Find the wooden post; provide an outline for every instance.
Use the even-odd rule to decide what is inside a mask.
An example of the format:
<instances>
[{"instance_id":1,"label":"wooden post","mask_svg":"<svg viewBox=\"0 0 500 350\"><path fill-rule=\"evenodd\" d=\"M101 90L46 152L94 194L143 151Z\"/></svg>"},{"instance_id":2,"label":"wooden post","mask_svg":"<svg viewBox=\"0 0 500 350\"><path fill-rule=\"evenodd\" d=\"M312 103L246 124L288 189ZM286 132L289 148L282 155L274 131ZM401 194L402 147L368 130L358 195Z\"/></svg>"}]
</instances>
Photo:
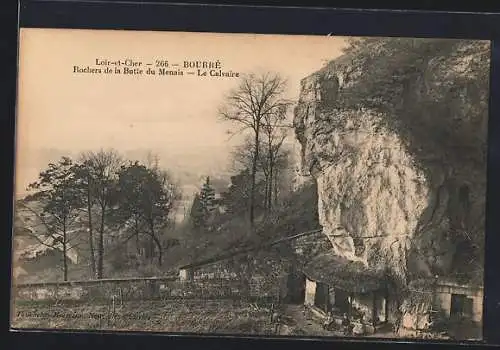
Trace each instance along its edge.
<instances>
[{"instance_id":1,"label":"wooden post","mask_svg":"<svg viewBox=\"0 0 500 350\"><path fill-rule=\"evenodd\" d=\"M438 309L437 304L437 300L438 282L438 278L440 278L436 275L434 278L432 292L432 305L431 310ZM431 314L433 317L434 318L435 314Z\"/></svg>"},{"instance_id":2,"label":"wooden post","mask_svg":"<svg viewBox=\"0 0 500 350\"><path fill-rule=\"evenodd\" d=\"M329 313L331 309L330 306L330 302L329 285L327 284L324 285L325 304L325 311L327 314Z\"/></svg>"},{"instance_id":3,"label":"wooden post","mask_svg":"<svg viewBox=\"0 0 500 350\"><path fill-rule=\"evenodd\" d=\"M348 298L348 310L347 317L349 321L351 320L352 312L352 304L353 296L351 293Z\"/></svg>"},{"instance_id":4,"label":"wooden post","mask_svg":"<svg viewBox=\"0 0 500 350\"><path fill-rule=\"evenodd\" d=\"M376 292L373 292L373 297L372 314L372 324L375 329L376 324L377 310L376 300L377 294Z\"/></svg>"},{"instance_id":5,"label":"wooden post","mask_svg":"<svg viewBox=\"0 0 500 350\"><path fill-rule=\"evenodd\" d=\"M389 290L387 284L385 287L385 311L384 309L385 317L385 323L387 323L389 319Z\"/></svg>"}]
</instances>

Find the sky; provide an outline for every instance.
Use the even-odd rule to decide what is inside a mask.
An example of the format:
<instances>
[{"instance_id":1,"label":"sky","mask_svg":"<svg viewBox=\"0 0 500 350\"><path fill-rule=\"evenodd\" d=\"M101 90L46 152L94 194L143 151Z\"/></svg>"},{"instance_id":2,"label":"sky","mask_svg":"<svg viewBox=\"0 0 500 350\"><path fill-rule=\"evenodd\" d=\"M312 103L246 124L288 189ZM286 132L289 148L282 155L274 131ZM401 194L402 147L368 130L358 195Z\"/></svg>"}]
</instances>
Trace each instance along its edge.
<instances>
[{"instance_id":1,"label":"sky","mask_svg":"<svg viewBox=\"0 0 500 350\"><path fill-rule=\"evenodd\" d=\"M288 80L287 98L297 99L300 92L300 80L320 69L324 64L340 55L346 39L338 37L162 32L99 30L35 29L22 28L20 34L17 136L16 185L18 194L24 193L25 188L47 164L63 155L75 155L82 151L112 148L132 157L150 150L159 155L162 166L187 173L209 173L226 167L232 148L239 139L229 139L227 132L233 125L219 120L217 111L227 93L239 83L237 78L205 78L194 76L172 76L75 74L73 66L95 67L96 59L121 60L130 59L144 63L164 60L182 65L184 61L206 60L211 61L219 60L224 71L232 70L241 74L270 71L279 73Z\"/></svg>"}]
</instances>

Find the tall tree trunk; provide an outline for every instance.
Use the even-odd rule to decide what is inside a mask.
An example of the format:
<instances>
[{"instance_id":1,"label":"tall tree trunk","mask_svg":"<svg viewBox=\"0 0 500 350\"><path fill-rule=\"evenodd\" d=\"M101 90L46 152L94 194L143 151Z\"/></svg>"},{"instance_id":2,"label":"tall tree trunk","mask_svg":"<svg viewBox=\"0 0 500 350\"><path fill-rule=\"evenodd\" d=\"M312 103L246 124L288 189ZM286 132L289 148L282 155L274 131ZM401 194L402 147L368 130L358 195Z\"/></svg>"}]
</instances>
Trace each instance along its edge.
<instances>
[{"instance_id":1,"label":"tall tree trunk","mask_svg":"<svg viewBox=\"0 0 500 350\"><path fill-rule=\"evenodd\" d=\"M278 176L279 172L277 168L275 171L274 188L274 205L276 206L278 202Z\"/></svg>"},{"instance_id":2,"label":"tall tree trunk","mask_svg":"<svg viewBox=\"0 0 500 350\"><path fill-rule=\"evenodd\" d=\"M257 126L255 132L255 142L254 155L252 163L251 182L250 206L249 221L250 219L250 227L252 230L254 226L255 212L255 199L256 181L257 163L259 155L259 126Z\"/></svg>"},{"instance_id":3,"label":"tall tree trunk","mask_svg":"<svg viewBox=\"0 0 500 350\"><path fill-rule=\"evenodd\" d=\"M67 254L67 236L65 219L63 219L63 240L62 244L63 256L63 280L66 281L68 280L68 273Z\"/></svg>"},{"instance_id":4,"label":"tall tree trunk","mask_svg":"<svg viewBox=\"0 0 500 350\"><path fill-rule=\"evenodd\" d=\"M274 175L273 177L274 160L272 156L272 154L270 154L269 165L269 180L270 178L269 185L269 192L267 198L268 196L268 209L270 213L272 211L272 207L273 181Z\"/></svg>"},{"instance_id":5,"label":"tall tree trunk","mask_svg":"<svg viewBox=\"0 0 500 350\"><path fill-rule=\"evenodd\" d=\"M98 268L97 275L98 279L102 279L104 274L103 275L104 266L103 268L104 252L104 236L105 216L105 212L106 206L102 204L101 209L101 217L98 247Z\"/></svg>"},{"instance_id":6,"label":"tall tree trunk","mask_svg":"<svg viewBox=\"0 0 500 350\"><path fill-rule=\"evenodd\" d=\"M136 246L136 253L139 258L141 255L141 250L139 236L137 232L136 232L135 236L136 240L135 244Z\"/></svg>"},{"instance_id":7,"label":"tall tree trunk","mask_svg":"<svg viewBox=\"0 0 500 350\"><path fill-rule=\"evenodd\" d=\"M160 240L155 236L153 236L153 238L156 244L158 251L158 266L161 267L162 265L162 257L163 259L162 246Z\"/></svg>"},{"instance_id":8,"label":"tall tree trunk","mask_svg":"<svg viewBox=\"0 0 500 350\"><path fill-rule=\"evenodd\" d=\"M153 263L154 257L154 239L151 235L149 242L149 246L148 248L149 254L150 262Z\"/></svg>"},{"instance_id":9,"label":"tall tree trunk","mask_svg":"<svg viewBox=\"0 0 500 350\"><path fill-rule=\"evenodd\" d=\"M136 251L139 258L141 254L139 235L139 227L138 218L136 217L134 221L135 221L135 229L136 247Z\"/></svg>"},{"instance_id":10,"label":"tall tree trunk","mask_svg":"<svg viewBox=\"0 0 500 350\"><path fill-rule=\"evenodd\" d=\"M94 239L93 234L92 211L92 206L90 186L90 179L88 179L87 190L87 202L88 220L89 238L88 236L89 241L90 257L90 263L92 278L96 278L96 262L95 258Z\"/></svg>"},{"instance_id":11,"label":"tall tree trunk","mask_svg":"<svg viewBox=\"0 0 500 350\"><path fill-rule=\"evenodd\" d=\"M158 266L160 266L161 268L162 262L162 246L160 241L157 236L156 238L154 227L154 225L151 221L150 226L151 242L153 242L155 243L158 250ZM154 252L154 248L153 246L152 252ZM152 258L154 255L155 254L152 254Z\"/></svg>"},{"instance_id":12,"label":"tall tree trunk","mask_svg":"<svg viewBox=\"0 0 500 350\"><path fill-rule=\"evenodd\" d=\"M265 198L265 202L266 214L270 214L272 208L271 202L273 182L273 175L272 171L273 163L272 140L272 136L268 129L267 138L267 148L268 146L267 155L267 161L266 168L267 166L266 173L267 171L266 178Z\"/></svg>"},{"instance_id":13,"label":"tall tree trunk","mask_svg":"<svg viewBox=\"0 0 500 350\"><path fill-rule=\"evenodd\" d=\"M266 212L266 216L268 213L268 199L270 182L269 175L266 171L265 176L265 189L264 194L265 192L264 201L264 208Z\"/></svg>"}]
</instances>

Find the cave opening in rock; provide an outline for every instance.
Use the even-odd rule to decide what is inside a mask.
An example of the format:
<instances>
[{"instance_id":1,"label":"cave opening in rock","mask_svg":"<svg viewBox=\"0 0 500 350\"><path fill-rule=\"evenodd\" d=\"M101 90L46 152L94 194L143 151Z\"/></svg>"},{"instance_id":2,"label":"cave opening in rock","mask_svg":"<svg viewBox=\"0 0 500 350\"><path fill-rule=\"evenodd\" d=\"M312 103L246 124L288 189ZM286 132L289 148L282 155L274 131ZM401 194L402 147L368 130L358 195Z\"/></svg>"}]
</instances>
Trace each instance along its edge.
<instances>
[{"instance_id":1,"label":"cave opening in rock","mask_svg":"<svg viewBox=\"0 0 500 350\"><path fill-rule=\"evenodd\" d=\"M329 289L328 285L320 282L317 282L316 287L316 291L314 301L314 305L326 313L330 311L331 306L329 301Z\"/></svg>"},{"instance_id":2,"label":"cave opening in rock","mask_svg":"<svg viewBox=\"0 0 500 350\"><path fill-rule=\"evenodd\" d=\"M463 294L451 294L450 319L460 320L467 319L472 319L473 307L473 299L468 297Z\"/></svg>"},{"instance_id":3,"label":"cave opening in rock","mask_svg":"<svg viewBox=\"0 0 500 350\"><path fill-rule=\"evenodd\" d=\"M341 290L337 289L335 289L334 293L335 297L334 306L337 310L337 312L341 315L350 313L350 294Z\"/></svg>"},{"instance_id":4,"label":"cave opening in rock","mask_svg":"<svg viewBox=\"0 0 500 350\"><path fill-rule=\"evenodd\" d=\"M300 304L304 303L305 297L305 293L306 277L303 273L295 272L288 275L287 283L288 297L288 302L292 304Z\"/></svg>"}]
</instances>

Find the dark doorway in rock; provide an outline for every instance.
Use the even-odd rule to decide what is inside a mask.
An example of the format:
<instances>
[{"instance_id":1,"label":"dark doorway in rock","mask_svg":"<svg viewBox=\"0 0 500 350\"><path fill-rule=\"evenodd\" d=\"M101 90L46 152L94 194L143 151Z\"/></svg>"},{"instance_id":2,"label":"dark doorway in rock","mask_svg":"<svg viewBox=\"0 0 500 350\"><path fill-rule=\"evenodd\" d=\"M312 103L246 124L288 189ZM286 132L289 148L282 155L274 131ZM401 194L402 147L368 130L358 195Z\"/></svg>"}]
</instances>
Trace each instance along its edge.
<instances>
[{"instance_id":1,"label":"dark doorway in rock","mask_svg":"<svg viewBox=\"0 0 500 350\"><path fill-rule=\"evenodd\" d=\"M287 298L288 303L293 304L303 304L305 299L305 292L306 276L302 273L291 273L288 275L287 286L287 292L288 290Z\"/></svg>"},{"instance_id":2,"label":"dark doorway in rock","mask_svg":"<svg viewBox=\"0 0 500 350\"><path fill-rule=\"evenodd\" d=\"M335 307L341 315L342 314L349 314L350 312L350 308L349 293L346 292L341 290L336 289L335 292Z\"/></svg>"},{"instance_id":3,"label":"dark doorway in rock","mask_svg":"<svg viewBox=\"0 0 500 350\"><path fill-rule=\"evenodd\" d=\"M323 283L317 282L316 289L314 304L317 307L326 313L330 312L329 293L329 286Z\"/></svg>"},{"instance_id":4,"label":"dark doorway in rock","mask_svg":"<svg viewBox=\"0 0 500 350\"><path fill-rule=\"evenodd\" d=\"M461 294L452 294L451 297L450 318L456 320L471 319L472 315L473 299L469 298L465 295Z\"/></svg>"}]
</instances>

